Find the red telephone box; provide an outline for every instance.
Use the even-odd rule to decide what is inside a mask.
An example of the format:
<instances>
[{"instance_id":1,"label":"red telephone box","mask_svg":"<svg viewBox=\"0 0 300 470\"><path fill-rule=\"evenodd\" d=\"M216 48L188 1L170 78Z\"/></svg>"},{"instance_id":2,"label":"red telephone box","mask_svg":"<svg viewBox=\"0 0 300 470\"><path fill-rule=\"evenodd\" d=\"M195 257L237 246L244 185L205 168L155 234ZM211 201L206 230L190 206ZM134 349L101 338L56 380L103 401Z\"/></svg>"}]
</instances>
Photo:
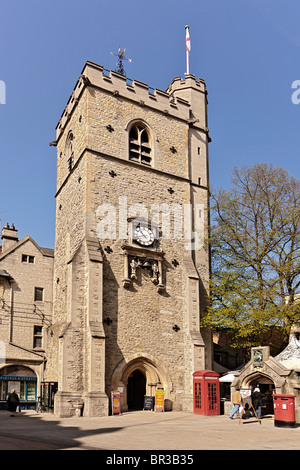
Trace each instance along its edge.
<instances>
[{"instance_id":1,"label":"red telephone box","mask_svg":"<svg viewBox=\"0 0 300 470\"><path fill-rule=\"evenodd\" d=\"M213 371L209 370L202 370L196 371L193 375L193 379L194 413L204 415L220 415L220 395L219 374Z\"/></svg>"}]
</instances>

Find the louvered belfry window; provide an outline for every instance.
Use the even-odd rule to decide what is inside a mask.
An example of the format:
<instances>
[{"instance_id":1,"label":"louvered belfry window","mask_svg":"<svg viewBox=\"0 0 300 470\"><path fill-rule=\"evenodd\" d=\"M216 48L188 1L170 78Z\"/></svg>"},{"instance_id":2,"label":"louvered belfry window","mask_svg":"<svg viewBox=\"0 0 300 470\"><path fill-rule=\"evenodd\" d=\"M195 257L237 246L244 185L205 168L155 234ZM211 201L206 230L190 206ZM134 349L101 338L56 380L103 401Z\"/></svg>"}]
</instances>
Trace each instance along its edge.
<instances>
[{"instance_id":1,"label":"louvered belfry window","mask_svg":"<svg viewBox=\"0 0 300 470\"><path fill-rule=\"evenodd\" d=\"M137 124L132 127L129 133L129 159L133 161L141 163L147 165L151 165L151 161L152 159L151 154L150 135L148 130L145 126L141 124Z\"/></svg>"}]
</instances>

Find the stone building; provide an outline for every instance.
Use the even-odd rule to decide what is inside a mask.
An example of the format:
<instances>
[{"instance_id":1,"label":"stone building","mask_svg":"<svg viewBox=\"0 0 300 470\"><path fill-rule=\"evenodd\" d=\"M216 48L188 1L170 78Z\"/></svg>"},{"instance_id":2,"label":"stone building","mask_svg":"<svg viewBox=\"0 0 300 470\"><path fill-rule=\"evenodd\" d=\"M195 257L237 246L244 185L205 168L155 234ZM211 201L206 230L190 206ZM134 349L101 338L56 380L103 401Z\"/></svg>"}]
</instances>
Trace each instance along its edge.
<instances>
[{"instance_id":1,"label":"stone building","mask_svg":"<svg viewBox=\"0 0 300 470\"><path fill-rule=\"evenodd\" d=\"M273 358L270 354L270 346L261 346L252 348L251 353L251 360L239 371L235 375L231 385L232 391L236 390L236 387L240 387L245 390L252 390L258 385L265 398L265 406L263 410L266 413L273 413L273 394L290 394L295 396L295 417L296 423L300 423L300 323L296 322L291 329L289 343L286 348Z\"/></svg>"},{"instance_id":2,"label":"stone building","mask_svg":"<svg viewBox=\"0 0 300 470\"><path fill-rule=\"evenodd\" d=\"M18 240L18 232L15 227L7 224L2 230L2 245L0 249L0 408L5 406L7 393L13 388L18 392L23 408L34 407L40 388L40 383L44 379L45 353L47 346L47 330L52 320L53 250L39 247L37 243L29 236Z\"/></svg>"},{"instance_id":3,"label":"stone building","mask_svg":"<svg viewBox=\"0 0 300 470\"><path fill-rule=\"evenodd\" d=\"M165 91L150 88L137 80L130 81L119 73L107 71L95 63L87 62L84 67L56 128L56 140L50 144L57 147L56 237L55 242L53 308L53 325L49 328L46 379L59 382L55 399L55 413L60 416L73 416L80 408L83 416L100 416L109 413L111 391L120 391L122 410L142 408L144 395L153 396L158 387L163 388L166 409L192 410L193 403L192 375L195 370L212 368L212 341L210 331L200 331L199 319L206 308L210 265L206 237L208 210L208 157L207 96L205 82L190 75L175 78Z\"/></svg>"}]
</instances>

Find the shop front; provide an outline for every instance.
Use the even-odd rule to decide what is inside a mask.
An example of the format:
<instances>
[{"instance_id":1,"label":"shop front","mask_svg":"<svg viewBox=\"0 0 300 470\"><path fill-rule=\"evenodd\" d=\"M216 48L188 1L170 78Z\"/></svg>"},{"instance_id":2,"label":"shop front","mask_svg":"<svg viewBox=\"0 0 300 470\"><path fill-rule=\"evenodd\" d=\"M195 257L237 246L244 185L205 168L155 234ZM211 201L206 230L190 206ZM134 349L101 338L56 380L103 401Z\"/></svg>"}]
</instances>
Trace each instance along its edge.
<instances>
[{"instance_id":1,"label":"shop front","mask_svg":"<svg viewBox=\"0 0 300 470\"><path fill-rule=\"evenodd\" d=\"M7 409L7 396L13 389L18 394L20 401L20 409L35 409L37 397L37 376L32 369L22 366L11 366L0 369L0 409Z\"/></svg>"}]
</instances>

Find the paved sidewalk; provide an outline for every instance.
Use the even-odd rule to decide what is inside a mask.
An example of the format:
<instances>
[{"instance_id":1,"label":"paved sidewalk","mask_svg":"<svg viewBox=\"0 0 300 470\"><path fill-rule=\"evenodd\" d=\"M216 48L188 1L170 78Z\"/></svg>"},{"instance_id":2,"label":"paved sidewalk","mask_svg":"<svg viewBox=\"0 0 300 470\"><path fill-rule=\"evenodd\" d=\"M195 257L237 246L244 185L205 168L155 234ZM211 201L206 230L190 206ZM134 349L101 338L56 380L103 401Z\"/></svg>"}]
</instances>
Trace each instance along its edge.
<instances>
[{"instance_id":1,"label":"paved sidewalk","mask_svg":"<svg viewBox=\"0 0 300 470\"><path fill-rule=\"evenodd\" d=\"M128 412L121 415L96 418L58 418L48 413L38 414L32 411L22 412L13 417L6 411L0 411L0 450L60 450L151 450L300 450L300 427L292 428L279 428L274 426L273 416L265 417L260 424L253 418L239 422L238 418L231 420L227 415L215 416L200 416L183 412L168 412L162 413L147 411Z\"/></svg>"}]
</instances>

